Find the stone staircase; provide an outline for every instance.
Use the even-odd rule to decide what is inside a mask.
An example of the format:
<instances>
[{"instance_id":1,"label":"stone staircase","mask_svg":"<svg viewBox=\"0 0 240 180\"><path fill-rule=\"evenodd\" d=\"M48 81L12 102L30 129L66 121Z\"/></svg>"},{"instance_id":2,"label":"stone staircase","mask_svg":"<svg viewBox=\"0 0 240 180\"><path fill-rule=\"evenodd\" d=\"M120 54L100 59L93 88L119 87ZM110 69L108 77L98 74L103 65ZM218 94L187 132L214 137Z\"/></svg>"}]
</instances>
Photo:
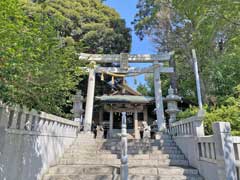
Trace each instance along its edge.
<instances>
[{"instance_id":1,"label":"stone staircase","mask_svg":"<svg viewBox=\"0 0 240 180\"><path fill-rule=\"evenodd\" d=\"M93 139L91 135L81 134L79 136L73 144L64 154L57 165L50 168L48 172L44 176L42 180L120 180L120 141L116 139L106 140ZM196 169L189 167L188 162L169 135L162 135L160 140L129 140L128 143L129 180L203 180Z\"/></svg>"}]
</instances>

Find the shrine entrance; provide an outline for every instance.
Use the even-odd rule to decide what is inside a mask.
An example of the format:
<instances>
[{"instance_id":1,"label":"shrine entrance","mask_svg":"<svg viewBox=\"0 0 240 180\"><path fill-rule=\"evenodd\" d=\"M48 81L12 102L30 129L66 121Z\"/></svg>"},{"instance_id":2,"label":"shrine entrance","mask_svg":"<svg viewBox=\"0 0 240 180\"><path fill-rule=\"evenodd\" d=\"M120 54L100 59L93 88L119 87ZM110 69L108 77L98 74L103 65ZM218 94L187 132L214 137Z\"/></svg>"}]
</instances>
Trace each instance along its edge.
<instances>
[{"instance_id":1,"label":"shrine entrance","mask_svg":"<svg viewBox=\"0 0 240 180\"><path fill-rule=\"evenodd\" d=\"M120 112L117 112L113 113L113 130L118 129L120 130L122 128L121 125L122 117L122 113ZM129 130L133 130L134 126L134 113L132 112L128 112L127 114L126 112L127 125L127 129Z\"/></svg>"},{"instance_id":2,"label":"shrine entrance","mask_svg":"<svg viewBox=\"0 0 240 180\"><path fill-rule=\"evenodd\" d=\"M104 75L112 76L112 81L109 83L115 84L115 78L122 78L121 91L110 94L94 98L100 101L102 108L100 112L109 112L109 121L108 132L110 137L112 137L116 134L121 131L121 117L120 113L126 112L126 117L128 133L133 135L133 137L137 138L139 133L138 132L139 127L138 114L143 113L144 120L147 121L147 105L154 102L156 106L156 111L158 131L165 130L165 122L163 106L163 100L161 87L160 74L163 73L173 73L173 68L167 66L166 62L168 62L170 58L170 53L155 55L131 55L124 53L117 55L107 55L85 54L81 53L79 58L83 61L88 61L90 62L88 85L85 114L84 131L90 131L93 118L94 93L95 87L95 77L96 73L101 74L101 79L104 79ZM125 82L124 78L127 77L141 75L139 74L153 73L154 77L154 82L155 98L151 97L147 97L142 95L129 87ZM129 67L129 63L153 63L153 65L147 68L139 68ZM101 64L103 63L118 63L120 67L101 67L97 64ZM106 121L100 116L100 118L102 121Z\"/></svg>"}]
</instances>

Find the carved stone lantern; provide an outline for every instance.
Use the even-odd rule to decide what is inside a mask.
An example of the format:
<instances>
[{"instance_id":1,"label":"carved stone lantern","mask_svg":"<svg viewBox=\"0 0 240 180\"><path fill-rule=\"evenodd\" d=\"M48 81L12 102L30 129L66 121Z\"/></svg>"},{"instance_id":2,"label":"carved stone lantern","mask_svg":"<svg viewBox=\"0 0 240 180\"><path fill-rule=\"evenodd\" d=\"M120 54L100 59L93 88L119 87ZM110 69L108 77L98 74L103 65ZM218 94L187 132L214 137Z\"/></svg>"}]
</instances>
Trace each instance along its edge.
<instances>
[{"instance_id":1,"label":"carved stone lantern","mask_svg":"<svg viewBox=\"0 0 240 180\"><path fill-rule=\"evenodd\" d=\"M72 100L73 102L73 109L71 111L74 115L74 121L79 121L82 126L83 121L82 123L82 118L83 120L82 116L84 111L83 106L84 98L83 98L81 90L79 92L78 90L75 96L74 96Z\"/></svg>"},{"instance_id":2,"label":"carved stone lantern","mask_svg":"<svg viewBox=\"0 0 240 180\"><path fill-rule=\"evenodd\" d=\"M170 87L168 90L168 96L166 97L167 105L168 109L166 111L169 115L170 116L169 123L172 123L176 121L176 116L179 111L177 103L180 101L181 101L181 97L178 97L180 96L174 94L174 90Z\"/></svg>"}]
</instances>

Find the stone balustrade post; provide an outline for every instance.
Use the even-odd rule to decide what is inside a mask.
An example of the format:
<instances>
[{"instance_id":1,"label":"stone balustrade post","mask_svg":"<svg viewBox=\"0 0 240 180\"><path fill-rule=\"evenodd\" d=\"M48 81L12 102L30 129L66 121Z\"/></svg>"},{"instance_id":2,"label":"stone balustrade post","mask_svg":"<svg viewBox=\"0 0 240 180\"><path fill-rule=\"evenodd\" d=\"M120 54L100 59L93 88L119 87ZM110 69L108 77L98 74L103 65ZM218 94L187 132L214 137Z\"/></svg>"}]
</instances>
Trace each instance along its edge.
<instances>
[{"instance_id":1,"label":"stone balustrade post","mask_svg":"<svg viewBox=\"0 0 240 180\"><path fill-rule=\"evenodd\" d=\"M9 108L4 105L1 103L0 104L0 128L7 128L8 124L8 123L10 112Z\"/></svg>"},{"instance_id":2,"label":"stone balustrade post","mask_svg":"<svg viewBox=\"0 0 240 180\"><path fill-rule=\"evenodd\" d=\"M127 154L128 149L127 146L128 148L127 142L128 144L127 135L127 131L126 116L126 112L122 112L122 120L121 137L121 163L120 174L121 180L128 180L128 152Z\"/></svg>"},{"instance_id":3,"label":"stone balustrade post","mask_svg":"<svg viewBox=\"0 0 240 180\"><path fill-rule=\"evenodd\" d=\"M218 180L236 180L237 178L235 163L235 160L234 149L231 134L231 130L230 123L228 122L217 122L213 124L214 139L216 148L216 158L218 162L217 164L218 168Z\"/></svg>"},{"instance_id":4,"label":"stone balustrade post","mask_svg":"<svg viewBox=\"0 0 240 180\"><path fill-rule=\"evenodd\" d=\"M204 136L204 129L203 120L205 112L204 110L199 110L198 115L197 113L197 118L193 123L193 136Z\"/></svg>"},{"instance_id":5,"label":"stone balustrade post","mask_svg":"<svg viewBox=\"0 0 240 180\"><path fill-rule=\"evenodd\" d=\"M9 121L8 128L13 129L17 129L18 127L18 123L19 111L19 107L17 106L13 107L15 108L10 108L10 112L11 112L9 117Z\"/></svg>"}]
</instances>

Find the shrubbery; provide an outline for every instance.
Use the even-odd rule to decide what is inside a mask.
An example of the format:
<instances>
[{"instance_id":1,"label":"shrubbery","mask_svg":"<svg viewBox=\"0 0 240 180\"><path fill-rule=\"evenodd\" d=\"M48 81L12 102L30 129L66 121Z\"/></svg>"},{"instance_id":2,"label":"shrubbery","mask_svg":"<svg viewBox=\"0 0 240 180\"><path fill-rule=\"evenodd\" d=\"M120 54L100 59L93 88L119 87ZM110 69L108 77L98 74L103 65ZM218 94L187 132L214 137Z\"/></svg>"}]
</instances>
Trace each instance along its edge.
<instances>
[{"instance_id":1,"label":"shrubbery","mask_svg":"<svg viewBox=\"0 0 240 180\"><path fill-rule=\"evenodd\" d=\"M205 131L206 135L212 134L212 123L217 121L230 122L231 124L232 131L232 135L240 135L240 95L239 97L240 91L240 85L235 88L234 87L235 93L235 95L228 98L222 103L224 104L219 107L213 107L205 106L204 109L206 110L206 114L204 119L204 123ZM183 119L197 114L198 108L196 107L191 107L185 111L179 113L178 115L178 119Z\"/></svg>"}]
</instances>

